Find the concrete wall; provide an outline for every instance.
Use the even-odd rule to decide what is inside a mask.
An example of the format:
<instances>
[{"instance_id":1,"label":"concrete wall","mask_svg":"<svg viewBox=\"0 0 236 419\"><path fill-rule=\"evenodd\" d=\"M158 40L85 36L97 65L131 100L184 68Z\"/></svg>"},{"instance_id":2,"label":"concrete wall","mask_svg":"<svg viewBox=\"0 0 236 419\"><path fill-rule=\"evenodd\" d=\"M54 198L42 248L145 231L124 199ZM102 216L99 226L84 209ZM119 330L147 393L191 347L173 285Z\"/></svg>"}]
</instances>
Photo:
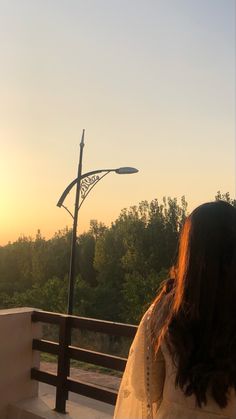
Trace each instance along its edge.
<instances>
[{"instance_id":1,"label":"concrete wall","mask_svg":"<svg viewBox=\"0 0 236 419\"><path fill-rule=\"evenodd\" d=\"M37 396L38 392L38 383L30 378L30 372L32 367L39 367L40 361L38 352L32 350L32 339L41 336L41 330L40 323L31 323L31 315L34 309L26 308L16 308L18 309L0 310L0 419L6 419L7 405L27 398Z\"/></svg>"}]
</instances>

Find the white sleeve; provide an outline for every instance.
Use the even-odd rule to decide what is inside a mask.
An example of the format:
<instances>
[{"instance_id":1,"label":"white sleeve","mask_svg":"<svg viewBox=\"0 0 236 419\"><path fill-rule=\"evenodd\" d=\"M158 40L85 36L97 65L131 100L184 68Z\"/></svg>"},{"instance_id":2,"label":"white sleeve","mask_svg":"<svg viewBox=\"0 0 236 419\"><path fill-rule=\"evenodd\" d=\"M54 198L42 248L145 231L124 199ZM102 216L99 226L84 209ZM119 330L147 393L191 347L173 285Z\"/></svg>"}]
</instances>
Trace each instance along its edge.
<instances>
[{"instance_id":1,"label":"white sleeve","mask_svg":"<svg viewBox=\"0 0 236 419\"><path fill-rule=\"evenodd\" d=\"M159 407L162 400L163 388L165 377L165 363L163 355L160 348L155 358L153 349L151 344L149 326L150 308L142 318L133 342L130 349L128 359L121 383L116 404L114 415L114 419L153 419Z\"/></svg>"}]
</instances>

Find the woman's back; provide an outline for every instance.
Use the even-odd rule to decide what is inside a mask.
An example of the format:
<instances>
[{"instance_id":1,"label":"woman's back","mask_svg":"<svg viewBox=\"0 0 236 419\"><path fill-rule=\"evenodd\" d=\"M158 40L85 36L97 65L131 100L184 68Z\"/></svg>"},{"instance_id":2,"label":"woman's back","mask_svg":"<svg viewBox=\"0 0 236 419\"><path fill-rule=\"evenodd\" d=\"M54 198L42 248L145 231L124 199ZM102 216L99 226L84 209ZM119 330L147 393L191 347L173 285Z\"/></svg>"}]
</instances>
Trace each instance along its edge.
<instances>
[{"instance_id":1,"label":"woman's back","mask_svg":"<svg viewBox=\"0 0 236 419\"><path fill-rule=\"evenodd\" d=\"M236 209L227 203L219 201L201 205L187 218L180 236L177 260L170 272L171 278L165 283L150 309L143 318L134 341L119 395L115 418L127 419L150 418L174 419L223 417L236 418L235 390L236 386ZM123 388L129 388L129 401L124 402L122 394ZM136 406L135 415L131 405ZM127 380L127 374L134 378ZM135 400L139 400L138 409ZM141 398L136 395L144 394Z\"/></svg>"},{"instance_id":2,"label":"woman's back","mask_svg":"<svg viewBox=\"0 0 236 419\"><path fill-rule=\"evenodd\" d=\"M188 419L192 418L201 419L207 418L208 419L221 419L225 418L236 419L236 397L235 390L231 389L228 396L228 402L226 407L222 409L212 397L209 391L206 395L207 401L206 405L199 407L196 403L196 397L193 395L187 397L179 387L175 385L176 373L176 368L174 365L167 346L163 341L161 348L165 365L165 380L164 380L162 401L157 412L153 412L153 419ZM155 362L153 367L155 370Z\"/></svg>"},{"instance_id":3,"label":"woman's back","mask_svg":"<svg viewBox=\"0 0 236 419\"><path fill-rule=\"evenodd\" d=\"M130 350L129 357L120 387L114 415L114 419L236 419L236 399L235 390L231 389L228 398L228 404L222 410L209 393L207 395L207 405L200 407L198 406L194 395L187 397L181 389L175 385L176 373L176 368L173 363L172 358L167 345L164 339L157 353L155 355L151 341L151 320L153 305L144 315L141 321L136 335Z\"/></svg>"}]
</instances>

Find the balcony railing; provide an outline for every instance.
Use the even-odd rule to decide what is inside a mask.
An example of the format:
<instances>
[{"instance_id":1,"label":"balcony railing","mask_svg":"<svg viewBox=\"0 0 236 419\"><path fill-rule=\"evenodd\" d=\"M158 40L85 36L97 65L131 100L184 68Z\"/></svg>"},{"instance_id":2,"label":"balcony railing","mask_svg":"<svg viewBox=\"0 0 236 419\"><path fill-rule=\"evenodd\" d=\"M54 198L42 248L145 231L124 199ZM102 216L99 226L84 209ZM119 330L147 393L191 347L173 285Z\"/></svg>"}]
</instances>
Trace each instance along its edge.
<instances>
[{"instance_id":1,"label":"balcony railing","mask_svg":"<svg viewBox=\"0 0 236 419\"><path fill-rule=\"evenodd\" d=\"M33 349L39 351L53 354L58 356L57 374L50 373L33 368L31 371L31 378L56 387L56 395L55 410L62 413L66 413L66 402L69 392L73 392L114 405L116 401L117 395L116 391L76 380L73 380L69 377L70 373L70 360L77 360L123 372L128 359L116 356L79 348L71 345L71 335L72 329L88 330L90 331L104 333L109 335L133 338L137 330L137 326L107 321L66 315L41 311L34 311L32 318L32 322L41 322L49 324L55 324L59 326L59 342L57 343L42 339L33 339Z\"/></svg>"}]
</instances>

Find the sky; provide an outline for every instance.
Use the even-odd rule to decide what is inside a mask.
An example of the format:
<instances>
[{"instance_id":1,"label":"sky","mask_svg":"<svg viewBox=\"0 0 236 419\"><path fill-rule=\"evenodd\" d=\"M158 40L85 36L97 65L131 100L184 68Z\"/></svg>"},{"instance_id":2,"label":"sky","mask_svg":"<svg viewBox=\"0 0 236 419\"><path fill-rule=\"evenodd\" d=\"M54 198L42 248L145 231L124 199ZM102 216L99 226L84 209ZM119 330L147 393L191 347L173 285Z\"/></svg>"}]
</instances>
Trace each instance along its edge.
<instances>
[{"instance_id":1,"label":"sky","mask_svg":"<svg viewBox=\"0 0 236 419\"><path fill-rule=\"evenodd\" d=\"M110 167L131 166L138 168L140 173L129 175L110 174L95 187L81 208L79 215L78 234L88 230L90 219L96 219L108 225L117 218L122 208L165 196L180 198L185 195L190 210L202 202L213 199L217 191L228 192L235 198L235 18L236 0L10 0L0 0L0 188L1 192L0 211L0 246L23 236L35 237L38 228L47 239L73 222L64 208L59 209L56 204L65 187L76 177L82 129L85 129L83 172ZM73 212L74 188L65 203Z\"/></svg>"}]
</instances>

